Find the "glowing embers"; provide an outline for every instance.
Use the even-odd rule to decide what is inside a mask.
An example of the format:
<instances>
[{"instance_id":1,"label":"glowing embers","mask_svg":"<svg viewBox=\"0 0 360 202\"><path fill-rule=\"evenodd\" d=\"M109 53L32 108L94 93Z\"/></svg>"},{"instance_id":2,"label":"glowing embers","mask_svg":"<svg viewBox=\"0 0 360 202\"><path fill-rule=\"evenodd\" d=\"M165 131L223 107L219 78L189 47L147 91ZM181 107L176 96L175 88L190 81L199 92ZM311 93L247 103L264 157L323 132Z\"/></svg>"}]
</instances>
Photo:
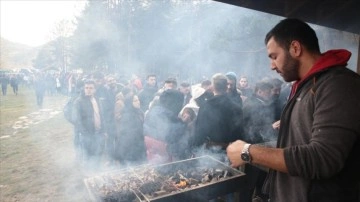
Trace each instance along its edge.
<instances>
[{"instance_id":1,"label":"glowing embers","mask_svg":"<svg viewBox=\"0 0 360 202\"><path fill-rule=\"evenodd\" d=\"M244 182L243 173L237 170L233 169L209 156L196 158L155 166L145 166L135 167L130 169L103 174L89 179L85 179L85 183L90 193L94 196L95 200L102 201L182 201L186 200L193 201L206 200L229 193L234 192Z\"/></svg>"},{"instance_id":2,"label":"glowing embers","mask_svg":"<svg viewBox=\"0 0 360 202\"><path fill-rule=\"evenodd\" d=\"M142 183L137 177L128 172L118 172L114 173L107 173L102 175L89 178L84 181L87 186L89 191L93 196L96 200L109 202L112 201L134 201L138 200L137 196L134 191L139 187Z\"/></svg>"}]
</instances>

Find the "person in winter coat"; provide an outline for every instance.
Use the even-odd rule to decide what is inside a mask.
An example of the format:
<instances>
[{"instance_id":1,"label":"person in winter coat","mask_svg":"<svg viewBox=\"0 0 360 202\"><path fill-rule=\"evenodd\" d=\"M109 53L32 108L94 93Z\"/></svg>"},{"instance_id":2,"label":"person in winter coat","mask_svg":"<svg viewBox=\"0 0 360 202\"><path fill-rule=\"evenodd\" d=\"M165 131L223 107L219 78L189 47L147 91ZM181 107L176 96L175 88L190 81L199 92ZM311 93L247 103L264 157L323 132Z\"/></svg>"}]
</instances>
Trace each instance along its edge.
<instances>
[{"instance_id":1,"label":"person in winter coat","mask_svg":"<svg viewBox=\"0 0 360 202\"><path fill-rule=\"evenodd\" d=\"M115 150L120 160L120 165L130 165L132 166L141 164L146 163L146 151L144 142L143 127L144 117L143 113L140 108L140 102L137 95L129 94L125 96L124 102L124 106L122 110L122 115L119 122L119 129L118 140L116 145Z\"/></svg>"},{"instance_id":2,"label":"person in winter coat","mask_svg":"<svg viewBox=\"0 0 360 202\"><path fill-rule=\"evenodd\" d=\"M4 97L7 93L7 87L9 83L9 79L7 75L1 75L0 80L2 91L2 95L4 95Z\"/></svg>"},{"instance_id":3,"label":"person in winter coat","mask_svg":"<svg viewBox=\"0 0 360 202\"><path fill-rule=\"evenodd\" d=\"M156 75L150 74L152 75L148 75L146 79L146 83L143 89L138 93L138 98L139 96L142 111L145 112L149 109L149 105L152 100L154 99L155 95L158 90Z\"/></svg>"},{"instance_id":4,"label":"person in winter coat","mask_svg":"<svg viewBox=\"0 0 360 202\"><path fill-rule=\"evenodd\" d=\"M83 92L74 102L74 117L76 130L80 136L80 141L83 149L85 161L86 160L89 162L94 163L94 166L99 166L104 149L107 134L104 125L103 110L100 104L99 100L95 95L96 90L95 87L95 82L92 80L87 80L84 84L84 88Z\"/></svg>"},{"instance_id":5,"label":"person in winter coat","mask_svg":"<svg viewBox=\"0 0 360 202\"><path fill-rule=\"evenodd\" d=\"M244 101L243 114L244 112L244 128L246 136L245 141L252 143L260 143L276 139L275 136L274 130L272 127L272 123L276 121L273 109L271 105L271 93L272 85L264 81L260 81L255 84L255 86L253 95L248 98Z\"/></svg>"},{"instance_id":6,"label":"person in winter coat","mask_svg":"<svg viewBox=\"0 0 360 202\"><path fill-rule=\"evenodd\" d=\"M226 92L227 90L227 79L225 75L221 74L215 74L212 78L213 89L214 91L214 96L206 101L202 106L200 106L198 114L195 125L195 131L194 136L191 141L191 146L195 149L205 144L207 148L219 147L224 151L227 145L232 142L240 138L242 134L243 128L243 112L241 107L239 104L235 104L228 96Z\"/></svg>"},{"instance_id":7,"label":"person in winter coat","mask_svg":"<svg viewBox=\"0 0 360 202\"><path fill-rule=\"evenodd\" d=\"M243 102L241 96L241 95L238 91L236 87L237 79L236 74L233 72L229 72L225 75L227 78L227 94L230 99L236 104L237 104L241 107L243 107Z\"/></svg>"},{"instance_id":8,"label":"person in winter coat","mask_svg":"<svg viewBox=\"0 0 360 202\"><path fill-rule=\"evenodd\" d=\"M287 83L294 81L289 99L281 115L279 133L276 148L270 148L258 145L252 145L240 140L233 143L227 148L227 154L234 168L247 163L263 166L270 169L264 189L268 193L271 201L281 202L296 201L302 202L311 201L322 201L326 202L339 201L360 201L360 117L360 76L346 67L351 54L348 50L330 50L321 54L315 31L306 23L297 19L283 19L266 35L265 42L271 62L271 69L279 73Z\"/></svg>"},{"instance_id":9,"label":"person in winter coat","mask_svg":"<svg viewBox=\"0 0 360 202\"><path fill-rule=\"evenodd\" d=\"M18 93L18 91L19 79L17 75L13 75L10 79L10 84L13 90L13 92L16 96Z\"/></svg>"},{"instance_id":10,"label":"person in winter coat","mask_svg":"<svg viewBox=\"0 0 360 202\"><path fill-rule=\"evenodd\" d=\"M147 154L149 162L154 164L159 163L163 163L170 162L174 160L179 160L185 158L186 152L183 148L187 146L179 144L184 136L186 128L186 124L178 116L183 104L183 94L177 90L172 89L168 89L161 94L159 98L159 103L150 109L145 118L144 129L146 148L147 146Z\"/></svg>"}]
</instances>

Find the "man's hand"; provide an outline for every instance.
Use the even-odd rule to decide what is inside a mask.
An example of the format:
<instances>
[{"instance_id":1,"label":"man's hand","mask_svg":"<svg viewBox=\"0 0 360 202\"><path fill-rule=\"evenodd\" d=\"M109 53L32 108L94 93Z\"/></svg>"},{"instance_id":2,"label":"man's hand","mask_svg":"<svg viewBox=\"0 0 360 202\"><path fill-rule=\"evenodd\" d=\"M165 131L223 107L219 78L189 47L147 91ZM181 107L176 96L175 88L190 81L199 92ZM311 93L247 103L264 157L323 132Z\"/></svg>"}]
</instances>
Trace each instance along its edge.
<instances>
[{"instance_id":1,"label":"man's hand","mask_svg":"<svg viewBox=\"0 0 360 202\"><path fill-rule=\"evenodd\" d=\"M280 120L277 121L272 124L273 129L278 130L279 130L280 126Z\"/></svg>"},{"instance_id":2,"label":"man's hand","mask_svg":"<svg viewBox=\"0 0 360 202\"><path fill-rule=\"evenodd\" d=\"M245 163L241 158L241 153L245 144L246 144L244 141L238 140L230 144L229 145L227 148L227 155L231 163L231 166L234 167L238 167L245 164Z\"/></svg>"}]
</instances>

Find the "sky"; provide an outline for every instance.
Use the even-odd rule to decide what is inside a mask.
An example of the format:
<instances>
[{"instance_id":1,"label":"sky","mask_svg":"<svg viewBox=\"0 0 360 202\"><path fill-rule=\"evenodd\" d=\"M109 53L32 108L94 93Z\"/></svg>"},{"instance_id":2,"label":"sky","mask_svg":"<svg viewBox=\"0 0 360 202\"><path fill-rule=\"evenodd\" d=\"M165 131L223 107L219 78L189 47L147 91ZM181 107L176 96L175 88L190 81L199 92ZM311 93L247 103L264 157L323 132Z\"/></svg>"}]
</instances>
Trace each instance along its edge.
<instances>
[{"instance_id":1,"label":"sky","mask_svg":"<svg viewBox=\"0 0 360 202\"><path fill-rule=\"evenodd\" d=\"M13 42L19 43L35 47L46 43L53 39L53 34L50 34L54 31L56 23L58 23L62 20L71 21L75 19L75 16L79 16L87 1L81 0L37 0L39 1L29 0L24 1L18 0L0 0L1 16L1 23L0 25L1 37Z\"/></svg>"}]
</instances>

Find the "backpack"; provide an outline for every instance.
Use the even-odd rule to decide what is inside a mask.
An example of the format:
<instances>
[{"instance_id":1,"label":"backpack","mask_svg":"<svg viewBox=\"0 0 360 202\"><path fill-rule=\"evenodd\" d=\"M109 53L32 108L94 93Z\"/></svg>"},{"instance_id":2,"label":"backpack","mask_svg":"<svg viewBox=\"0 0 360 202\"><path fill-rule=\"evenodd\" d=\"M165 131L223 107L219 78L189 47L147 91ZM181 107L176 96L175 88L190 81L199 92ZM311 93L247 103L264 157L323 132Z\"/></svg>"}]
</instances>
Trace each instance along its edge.
<instances>
[{"instance_id":1,"label":"backpack","mask_svg":"<svg viewBox=\"0 0 360 202\"><path fill-rule=\"evenodd\" d=\"M66 120L73 124L75 124L75 119L73 114L74 102L76 98L75 97L71 97L67 102L64 107L63 110L64 116Z\"/></svg>"}]
</instances>

